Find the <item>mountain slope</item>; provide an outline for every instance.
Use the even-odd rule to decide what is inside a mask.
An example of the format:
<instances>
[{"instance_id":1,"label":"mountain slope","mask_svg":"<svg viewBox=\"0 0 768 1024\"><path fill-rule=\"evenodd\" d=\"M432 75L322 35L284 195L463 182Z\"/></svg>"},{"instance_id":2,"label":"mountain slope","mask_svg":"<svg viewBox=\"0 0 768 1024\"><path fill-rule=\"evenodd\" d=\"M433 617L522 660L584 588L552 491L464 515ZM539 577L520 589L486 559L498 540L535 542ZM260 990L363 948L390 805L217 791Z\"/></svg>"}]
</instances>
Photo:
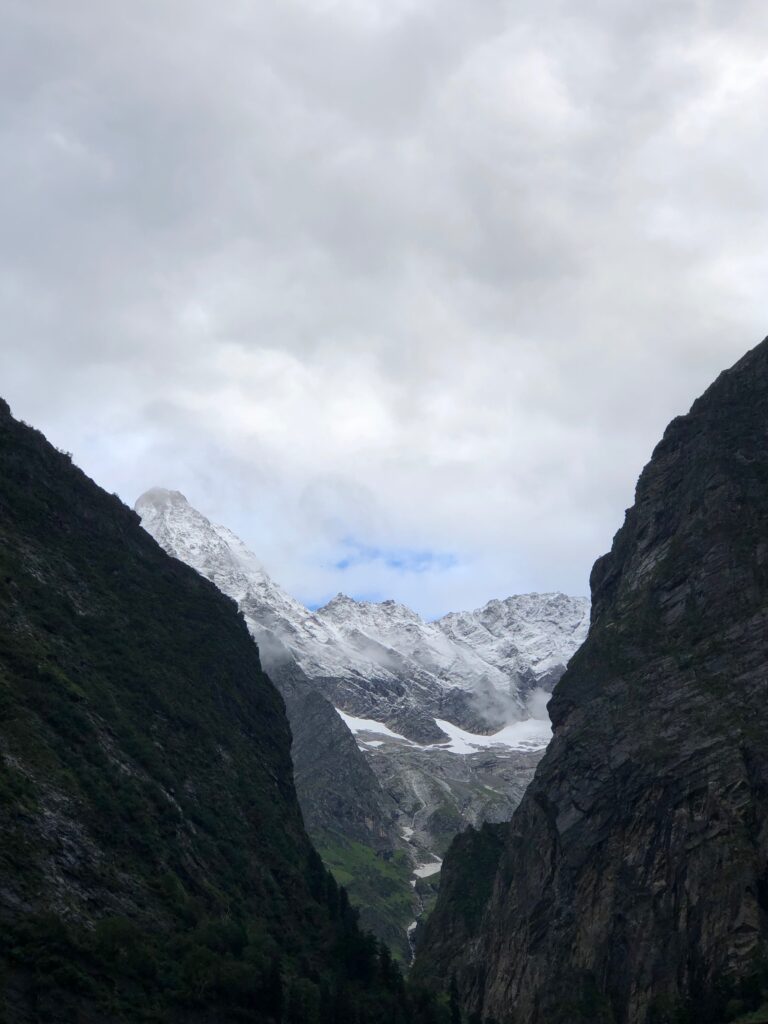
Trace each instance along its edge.
<instances>
[{"instance_id":1,"label":"mountain slope","mask_svg":"<svg viewBox=\"0 0 768 1024\"><path fill-rule=\"evenodd\" d=\"M0 835L0 1017L10 1022L217 1021L337 1020L346 1009L373 1023L406 1013L397 978L368 938L359 934L348 906L308 841L293 788L288 727L282 700L261 669L258 653L234 604L197 573L167 556L140 526L137 516L100 489L34 430L14 420L0 402Z\"/></svg>"},{"instance_id":2,"label":"mountain slope","mask_svg":"<svg viewBox=\"0 0 768 1024\"><path fill-rule=\"evenodd\" d=\"M211 523L178 492L154 488L137 499L136 508L146 529L171 553L189 563L237 601L260 648L265 666L285 697L293 730L298 795L313 839L362 909L362 921L406 957L409 953L406 929L418 912L421 882L413 893L411 871L432 871L455 834L470 824L507 820L519 801L549 738L548 720L530 721L528 708L558 674L585 634L589 602L560 595L525 595L429 623L396 601L362 602L339 595L314 614L286 594L271 580L257 559L229 530ZM345 726L325 698L337 705Z\"/></svg>"},{"instance_id":3,"label":"mountain slope","mask_svg":"<svg viewBox=\"0 0 768 1024\"><path fill-rule=\"evenodd\" d=\"M590 612L590 603L587 599L556 593L516 595L503 600L494 600L474 612L449 613L435 623L447 637L470 649L487 664L503 672L508 680L526 697L531 690L539 688L550 692L586 636Z\"/></svg>"},{"instance_id":4,"label":"mountain slope","mask_svg":"<svg viewBox=\"0 0 768 1024\"><path fill-rule=\"evenodd\" d=\"M365 755L331 704L307 676L292 650L297 638L311 636L329 640L314 615L275 585L252 553L228 529L214 524L191 506L179 492L153 488L135 503L144 527L171 554L190 565L238 603L251 634L257 639L265 668L283 696L293 735L292 753L297 791L307 829L327 862L335 866L362 849L371 853L359 870L343 879L361 913L362 924L389 943L404 960L410 953L405 930L415 911L415 901L408 882L410 873L395 820L396 807L392 797L383 790ZM399 883L400 896L392 899L392 869Z\"/></svg>"},{"instance_id":5,"label":"mountain slope","mask_svg":"<svg viewBox=\"0 0 768 1024\"><path fill-rule=\"evenodd\" d=\"M492 878L485 888L485 908L469 921L460 915L447 885L427 929L416 967L417 977L440 988L455 971L466 1010L518 1024L589 1021L643 1024L680 1021L722 1022L754 1008L768 996L768 442L768 339L721 376L688 413L672 422L639 480L635 502L608 555L597 561L592 574L593 612L589 636L557 686L550 706L555 736L490 865ZM472 871L458 842L447 856L446 875L458 877Z\"/></svg>"}]
</instances>

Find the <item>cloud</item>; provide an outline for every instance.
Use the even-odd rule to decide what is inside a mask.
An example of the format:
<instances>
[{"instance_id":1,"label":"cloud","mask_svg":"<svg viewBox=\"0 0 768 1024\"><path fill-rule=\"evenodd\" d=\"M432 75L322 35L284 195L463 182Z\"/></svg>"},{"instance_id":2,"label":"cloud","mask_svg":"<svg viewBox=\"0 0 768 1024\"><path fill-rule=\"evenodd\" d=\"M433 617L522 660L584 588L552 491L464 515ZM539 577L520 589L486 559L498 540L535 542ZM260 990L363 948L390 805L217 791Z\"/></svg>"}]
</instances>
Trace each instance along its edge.
<instances>
[{"instance_id":1,"label":"cloud","mask_svg":"<svg viewBox=\"0 0 768 1024\"><path fill-rule=\"evenodd\" d=\"M418 0L235 0L222 9L199 0L109 3L4 0L0 113L4 159L0 175L0 301L3 315L2 390L18 414L40 426L105 486L129 501L153 483L180 488L207 514L241 532L280 582L309 601L339 590L396 597L430 615L526 589L585 591L590 562L609 545L642 465L667 422L765 332L765 188L768 10L756 0L617 2ZM365 550L391 553L450 552L456 563L409 572L386 556L347 562L350 536Z\"/></svg>"}]
</instances>

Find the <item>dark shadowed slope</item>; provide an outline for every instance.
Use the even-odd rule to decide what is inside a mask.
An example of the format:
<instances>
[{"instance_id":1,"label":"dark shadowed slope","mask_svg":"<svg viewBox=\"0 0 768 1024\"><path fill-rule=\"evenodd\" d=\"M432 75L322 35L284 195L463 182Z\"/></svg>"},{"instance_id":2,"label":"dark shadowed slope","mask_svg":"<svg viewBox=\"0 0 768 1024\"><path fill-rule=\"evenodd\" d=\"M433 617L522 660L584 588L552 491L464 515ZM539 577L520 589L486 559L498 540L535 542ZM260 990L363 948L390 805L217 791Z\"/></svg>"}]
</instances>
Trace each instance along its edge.
<instances>
[{"instance_id":1,"label":"dark shadowed slope","mask_svg":"<svg viewBox=\"0 0 768 1024\"><path fill-rule=\"evenodd\" d=\"M768 339L722 375L691 410L670 425L638 482L635 502L608 555L598 561L592 573L593 613L589 637L557 687L550 707L556 735L507 831L486 902L469 923L459 914L447 885L427 932L416 970L421 979L441 987L455 970L465 1007L501 1021L528 1024L555 1021L700 1022L729 1020L762 1002L765 994L768 929ZM473 872L462 851L476 846L463 838L446 859L446 878Z\"/></svg>"},{"instance_id":2,"label":"dark shadowed slope","mask_svg":"<svg viewBox=\"0 0 768 1024\"><path fill-rule=\"evenodd\" d=\"M295 797L289 753L290 737L282 700L260 668L258 652L232 602L187 566L167 556L140 527L138 517L100 489L32 429L15 421L0 403L0 1017L1 1021L260 1021L403 1020L401 985L387 957L358 932L348 906L308 841Z\"/></svg>"}]
</instances>

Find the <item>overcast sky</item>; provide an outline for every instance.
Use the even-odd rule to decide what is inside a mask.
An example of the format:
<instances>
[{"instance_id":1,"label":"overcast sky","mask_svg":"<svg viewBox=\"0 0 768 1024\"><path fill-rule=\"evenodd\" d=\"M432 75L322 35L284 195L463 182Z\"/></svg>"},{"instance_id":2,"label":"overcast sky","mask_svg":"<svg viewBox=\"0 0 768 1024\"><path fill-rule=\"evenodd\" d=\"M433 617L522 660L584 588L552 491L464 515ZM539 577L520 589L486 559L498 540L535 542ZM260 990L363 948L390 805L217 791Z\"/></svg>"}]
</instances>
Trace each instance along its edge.
<instances>
[{"instance_id":1,"label":"overcast sky","mask_svg":"<svg viewBox=\"0 0 768 1024\"><path fill-rule=\"evenodd\" d=\"M356 596L401 599L428 616L532 589L587 593L591 562L610 546L641 469L664 428L718 373L768 333L768 4L760 0L309 0L1 0L0 389L18 415L38 426L103 486L130 503L152 484L178 488L204 513L241 533L287 590L313 604L341 590Z\"/></svg>"}]
</instances>

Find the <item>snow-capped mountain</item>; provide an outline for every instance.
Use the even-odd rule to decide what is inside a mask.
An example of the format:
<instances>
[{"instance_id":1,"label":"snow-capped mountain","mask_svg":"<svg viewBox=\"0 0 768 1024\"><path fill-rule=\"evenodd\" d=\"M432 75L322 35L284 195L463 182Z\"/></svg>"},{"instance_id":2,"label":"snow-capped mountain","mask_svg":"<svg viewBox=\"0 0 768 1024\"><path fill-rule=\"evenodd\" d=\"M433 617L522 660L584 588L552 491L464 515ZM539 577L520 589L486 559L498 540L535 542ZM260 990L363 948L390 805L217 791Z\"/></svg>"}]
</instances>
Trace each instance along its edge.
<instances>
[{"instance_id":1,"label":"snow-capped mountain","mask_svg":"<svg viewBox=\"0 0 768 1024\"><path fill-rule=\"evenodd\" d=\"M561 593L519 595L500 600L491 600L482 608L472 612L453 612L438 620L436 624L444 634L456 643L470 648L485 663L498 669L524 693L533 688L541 688L550 692L564 671L568 661L584 641L589 626L590 604L588 598L567 596Z\"/></svg>"},{"instance_id":2,"label":"snow-capped mountain","mask_svg":"<svg viewBox=\"0 0 768 1024\"><path fill-rule=\"evenodd\" d=\"M479 611L449 614L436 622L426 622L409 608L390 600L379 603L357 601L340 594L317 612L311 612L273 582L259 561L232 532L207 520L178 492L156 488L144 493L135 505L144 526L166 550L193 566L237 602L266 655L273 639L290 650L307 676L317 681L326 697L347 713L381 722L412 740L424 743L448 741L436 720L444 720L479 734L494 732L510 722L530 717L530 693L540 686L550 688L586 634L589 610L588 600L560 595L529 595L491 602Z\"/></svg>"},{"instance_id":3,"label":"snow-capped mountain","mask_svg":"<svg viewBox=\"0 0 768 1024\"><path fill-rule=\"evenodd\" d=\"M455 834L468 825L509 819L532 775L551 734L544 706L547 694L584 638L589 624L589 600L557 594L531 594L492 601L477 611L453 613L431 623L397 601L363 602L340 594L314 613L284 592L270 577L260 562L232 532L209 521L178 492L155 488L141 496L135 506L144 526L169 553L193 566L237 602L261 650L263 663L284 696L293 732L297 788L313 839L322 850L330 834L365 844L379 854L405 850L414 868L414 916L423 886ZM389 942L406 941L404 922L397 926L370 905L366 924Z\"/></svg>"}]
</instances>

